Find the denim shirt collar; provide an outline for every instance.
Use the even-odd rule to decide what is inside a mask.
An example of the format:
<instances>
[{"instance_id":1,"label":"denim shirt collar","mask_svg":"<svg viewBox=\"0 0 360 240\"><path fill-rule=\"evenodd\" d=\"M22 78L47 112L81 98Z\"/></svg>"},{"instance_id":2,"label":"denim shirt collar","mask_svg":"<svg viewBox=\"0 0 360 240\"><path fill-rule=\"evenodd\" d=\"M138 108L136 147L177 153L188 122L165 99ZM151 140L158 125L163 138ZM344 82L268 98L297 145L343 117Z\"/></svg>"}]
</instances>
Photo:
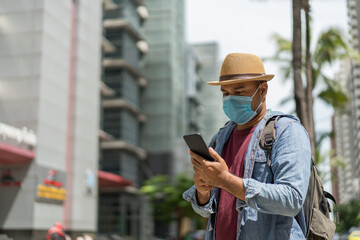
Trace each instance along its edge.
<instances>
[{"instance_id":1,"label":"denim shirt collar","mask_svg":"<svg viewBox=\"0 0 360 240\"><path fill-rule=\"evenodd\" d=\"M275 111L268 109L264 117L259 123L255 129L250 141L245 157L245 165L244 178L250 178L252 174L253 165L256 152L259 146L259 143L261 131L264 127L267 121L274 116L286 116L294 119L298 121L300 120L292 115L287 115L281 112ZM217 137L217 143L215 149L221 157L221 155L225 144L228 140L237 124L233 121L229 121L221 128L219 130Z\"/></svg>"}]
</instances>

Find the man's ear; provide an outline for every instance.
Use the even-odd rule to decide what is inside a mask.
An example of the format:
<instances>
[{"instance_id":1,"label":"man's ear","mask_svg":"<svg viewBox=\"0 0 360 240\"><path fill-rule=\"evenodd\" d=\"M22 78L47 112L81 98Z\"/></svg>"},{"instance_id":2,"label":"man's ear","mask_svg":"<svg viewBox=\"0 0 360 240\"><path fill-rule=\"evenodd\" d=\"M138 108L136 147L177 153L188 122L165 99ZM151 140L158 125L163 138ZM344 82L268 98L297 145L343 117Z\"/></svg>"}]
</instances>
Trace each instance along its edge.
<instances>
[{"instance_id":1,"label":"man's ear","mask_svg":"<svg viewBox=\"0 0 360 240\"><path fill-rule=\"evenodd\" d=\"M267 82L263 82L265 83L262 83L260 89L261 97L264 98L265 98L267 94L268 86Z\"/></svg>"}]
</instances>

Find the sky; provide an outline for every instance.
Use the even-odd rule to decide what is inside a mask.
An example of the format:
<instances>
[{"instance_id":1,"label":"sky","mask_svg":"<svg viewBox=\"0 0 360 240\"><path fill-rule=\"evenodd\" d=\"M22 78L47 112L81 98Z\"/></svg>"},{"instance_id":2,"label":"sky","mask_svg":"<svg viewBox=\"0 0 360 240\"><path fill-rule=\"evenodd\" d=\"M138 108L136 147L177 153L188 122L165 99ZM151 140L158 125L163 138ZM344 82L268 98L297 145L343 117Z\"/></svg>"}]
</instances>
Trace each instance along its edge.
<instances>
[{"instance_id":1,"label":"sky","mask_svg":"<svg viewBox=\"0 0 360 240\"><path fill-rule=\"evenodd\" d=\"M186 38L188 43L212 42L214 41L218 43L220 48L219 57L221 62L228 53L235 52L251 53L263 57L272 57L276 51L276 46L271 37L275 32L288 39L292 39L292 5L290 0L186 0ZM346 4L346 0L310 0L312 21L312 47L314 47L315 41L321 32L331 27L338 27L348 38L348 21ZM293 102L284 106L280 105L281 100L285 98L293 95L292 85L291 81L284 82L278 64L272 62L264 61L266 73L276 74L274 79L269 82L269 87L267 99L267 107L276 110L282 111L286 113L291 113L295 108ZM317 131L331 131L331 117L334 111L319 100L315 100L314 108L315 116L315 127ZM331 77L339 71L338 63L326 69L326 74ZM329 140L323 143L323 151L329 151L330 147Z\"/></svg>"}]
</instances>

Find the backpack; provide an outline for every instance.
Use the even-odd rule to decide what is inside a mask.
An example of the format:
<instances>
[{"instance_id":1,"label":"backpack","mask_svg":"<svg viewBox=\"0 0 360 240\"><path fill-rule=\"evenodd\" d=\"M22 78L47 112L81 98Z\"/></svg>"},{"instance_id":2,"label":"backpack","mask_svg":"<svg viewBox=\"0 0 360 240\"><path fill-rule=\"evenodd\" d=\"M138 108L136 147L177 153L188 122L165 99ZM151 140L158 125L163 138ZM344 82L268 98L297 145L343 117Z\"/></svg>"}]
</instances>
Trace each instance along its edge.
<instances>
[{"instance_id":1,"label":"backpack","mask_svg":"<svg viewBox=\"0 0 360 240\"><path fill-rule=\"evenodd\" d=\"M329 216L329 212L331 212L331 208L327 198L331 199L336 204L335 198L329 193L324 191L322 181L319 175L314 158L311 158L311 172L307 194L303 207L306 225L306 240L328 240L332 239L335 232L336 227ZM261 134L260 141L260 146L265 150L267 150L267 165L271 168L271 150L276 138L276 128L275 124L280 116L275 116L268 120ZM295 218L299 223L298 214Z\"/></svg>"}]
</instances>

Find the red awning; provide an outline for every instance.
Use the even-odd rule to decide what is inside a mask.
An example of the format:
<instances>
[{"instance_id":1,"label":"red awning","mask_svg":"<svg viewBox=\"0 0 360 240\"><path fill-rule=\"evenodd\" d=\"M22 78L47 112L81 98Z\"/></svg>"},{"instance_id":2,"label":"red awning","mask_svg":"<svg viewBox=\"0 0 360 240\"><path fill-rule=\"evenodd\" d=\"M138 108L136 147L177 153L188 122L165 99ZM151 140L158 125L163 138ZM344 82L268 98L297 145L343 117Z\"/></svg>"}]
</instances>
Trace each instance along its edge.
<instances>
[{"instance_id":1,"label":"red awning","mask_svg":"<svg viewBox=\"0 0 360 240\"><path fill-rule=\"evenodd\" d=\"M28 163L33 159L35 158L35 153L32 151L28 150L15 146L3 143L0 143L0 164L5 164L9 165L14 164L23 164Z\"/></svg>"},{"instance_id":2,"label":"red awning","mask_svg":"<svg viewBox=\"0 0 360 240\"><path fill-rule=\"evenodd\" d=\"M134 183L130 180L124 178L119 175L99 170L98 173L99 188L101 189L108 188L120 188L128 186L133 184Z\"/></svg>"}]
</instances>

